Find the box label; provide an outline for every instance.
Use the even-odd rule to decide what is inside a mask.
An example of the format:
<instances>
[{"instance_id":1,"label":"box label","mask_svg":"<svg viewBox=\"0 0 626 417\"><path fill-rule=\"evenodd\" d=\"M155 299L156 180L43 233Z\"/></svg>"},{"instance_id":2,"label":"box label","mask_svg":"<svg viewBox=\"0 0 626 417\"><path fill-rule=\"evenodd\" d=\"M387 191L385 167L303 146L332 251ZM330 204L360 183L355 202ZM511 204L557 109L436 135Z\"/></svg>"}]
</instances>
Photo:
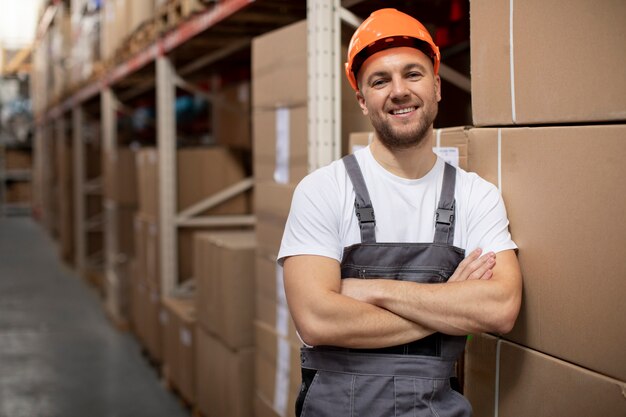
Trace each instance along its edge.
<instances>
[{"instance_id":1,"label":"box label","mask_svg":"<svg viewBox=\"0 0 626 417\"><path fill-rule=\"evenodd\" d=\"M454 147L433 147L433 151L446 162L455 167L459 167L459 152L458 148Z\"/></svg>"},{"instance_id":2,"label":"box label","mask_svg":"<svg viewBox=\"0 0 626 417\"><path fill-rule=\"evenodd\" d=\"M276 109L276 163L274 173L274 180L278 183L285 184L289 182L289 157L290 151L289 147L290 143L290 116L289 109L285 107Z\"/></svg>"}]
</instances>

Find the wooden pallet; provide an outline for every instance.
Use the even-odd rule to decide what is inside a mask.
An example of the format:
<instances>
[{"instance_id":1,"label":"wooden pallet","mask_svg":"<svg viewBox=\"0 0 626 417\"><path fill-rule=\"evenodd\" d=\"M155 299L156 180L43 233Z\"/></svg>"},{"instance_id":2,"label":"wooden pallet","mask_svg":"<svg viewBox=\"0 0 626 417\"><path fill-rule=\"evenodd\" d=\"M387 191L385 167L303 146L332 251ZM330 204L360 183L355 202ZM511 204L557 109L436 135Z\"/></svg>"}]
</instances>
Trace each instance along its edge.
<instances>
[{"instance_id":1,"label":"wooden pallet","mask_svg":"<svg viewBox=\"0 0 626 417\"><path fill-rule=\"evenodd\" d=\"M174 29L186 20L190 18L194 15L203 11L210 7L219 3L219 0L170 0L158 8L155 14L155 20L157 24L158 31L161 33L166 33Z\"/></svg>"}]
</instances>

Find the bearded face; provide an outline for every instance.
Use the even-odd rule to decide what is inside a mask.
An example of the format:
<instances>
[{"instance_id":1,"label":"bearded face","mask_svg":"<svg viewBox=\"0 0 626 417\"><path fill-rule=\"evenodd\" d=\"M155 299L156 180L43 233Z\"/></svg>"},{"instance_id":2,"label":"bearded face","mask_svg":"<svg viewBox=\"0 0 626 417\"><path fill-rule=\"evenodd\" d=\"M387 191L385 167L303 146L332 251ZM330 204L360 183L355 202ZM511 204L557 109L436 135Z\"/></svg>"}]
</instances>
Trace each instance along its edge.
<instances>
[{"instance_id":1,"label":"bearded face","mask_svg":"<svg viewBox=\"0 0 626 417\"><path fill-rule=\"evenodd\" d=\"M422 52L412 47L399 47L385 50L370 56L364 63L359 73L359 90L357 97L364 114L368 115L381 143L391 150L398 149L405 149L418 146L428 139L433 123L437 115L440 98L440 84L439 77L434 75L431 60Z\"/></svg>"}]
</instances>

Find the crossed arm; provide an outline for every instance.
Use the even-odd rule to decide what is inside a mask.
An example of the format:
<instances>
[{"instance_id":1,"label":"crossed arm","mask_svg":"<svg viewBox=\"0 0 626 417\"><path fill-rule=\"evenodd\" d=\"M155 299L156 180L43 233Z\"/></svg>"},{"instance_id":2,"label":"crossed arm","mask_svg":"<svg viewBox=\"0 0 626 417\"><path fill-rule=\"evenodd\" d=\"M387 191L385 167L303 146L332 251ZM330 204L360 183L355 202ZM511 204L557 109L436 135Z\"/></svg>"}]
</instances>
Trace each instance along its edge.
<instances>
[{"instance_id":1,"label":"crossed arm","mask_svg":"<svg viewBox=\"0 0 626 417\"><path fill-rule=\"evenodd\" d=\"M474 251L462 262L448 282L441 284L424 284L382 279L340 279L340 264L336 260L319 256L305 255L288 257L284 262L285 288L290 310L298 331L305 342L311 345L328 345L358 348L373 348L397 345L419 339L438 331L449 334L460 335L484 331L506 333L511 329L518 314L521 298L521 275L516 255L511 249L494 254L480 255L480 251Z\"/></svg>"}]
</instances>

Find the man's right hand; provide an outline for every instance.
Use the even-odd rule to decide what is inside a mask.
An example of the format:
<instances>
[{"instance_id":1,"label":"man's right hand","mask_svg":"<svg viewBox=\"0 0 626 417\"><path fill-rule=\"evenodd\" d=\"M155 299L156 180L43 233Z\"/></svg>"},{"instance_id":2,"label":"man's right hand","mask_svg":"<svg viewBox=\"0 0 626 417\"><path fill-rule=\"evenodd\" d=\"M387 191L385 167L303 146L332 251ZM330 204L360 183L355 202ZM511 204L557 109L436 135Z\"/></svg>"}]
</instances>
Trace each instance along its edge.
<instances>
[{"instance_id":1,"label":"man's right hand","mask_svg":"<svg viewBox=\"0 0 626 417\"><path fill-rule=\"evenodd\" d=\"M494 252L489 252L481 256L482 251L479 247L469 254L459 265L447 282L456 282L470 280L489 280L493 275L492 270L495 265L496 256Z\"/></svg>"}]
</instances>

